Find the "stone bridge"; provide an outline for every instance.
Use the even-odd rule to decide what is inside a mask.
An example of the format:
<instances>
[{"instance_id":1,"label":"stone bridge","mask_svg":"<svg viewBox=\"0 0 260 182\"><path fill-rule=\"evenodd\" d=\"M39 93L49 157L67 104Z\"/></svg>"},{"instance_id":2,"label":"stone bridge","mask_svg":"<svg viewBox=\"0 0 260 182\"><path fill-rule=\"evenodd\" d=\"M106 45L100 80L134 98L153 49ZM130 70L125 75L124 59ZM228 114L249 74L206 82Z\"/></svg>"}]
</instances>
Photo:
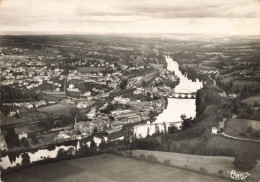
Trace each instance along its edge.
<instances>
[{"instance_id":1,"label":"stone bridge","mask_svg":"<svg viewBox=\"0 0 260 182\"><path fill-rule=\"evenodd\" d=\"M187 93L183 92L175 92L171 94L169 94L170 99L171 98L175 98L186 99L195 99L196 97L196 92Z\"/></svg>"}]
</instances>

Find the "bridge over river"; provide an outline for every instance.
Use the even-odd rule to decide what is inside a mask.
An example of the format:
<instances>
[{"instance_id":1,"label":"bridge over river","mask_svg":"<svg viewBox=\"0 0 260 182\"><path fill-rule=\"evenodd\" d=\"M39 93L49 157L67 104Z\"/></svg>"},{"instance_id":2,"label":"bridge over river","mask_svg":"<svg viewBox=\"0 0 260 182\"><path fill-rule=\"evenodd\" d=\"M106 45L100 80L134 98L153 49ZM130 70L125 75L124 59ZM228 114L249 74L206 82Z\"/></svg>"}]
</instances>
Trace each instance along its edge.
<instances>
[{"instance_id":1,"label":"bridge over river","mask_svg":"<svg viewBox=\"0 0 260 182\"><path fill-rule=\"evenodd\" d=\"M174 93L169 95L170 98L174 98L187 99L195 99L196 97L196 92L187 93L183 92L174 92Z\"/></svg>"},{"instance_id":2,"label":"bridge over river","mask_svg":"<svg viewBox=\"0 0 260 182\"><path fill-rule=\"evenodd\" d=\"M167 96L167 97L171 98L188 99L195 99L196 97L196 92L192 92L187 90L180 90L176 91L171 92L173 93L169 93L166 95L167 94L162 94L162 93L159 95Z\"/></svg>"}]
</instances>

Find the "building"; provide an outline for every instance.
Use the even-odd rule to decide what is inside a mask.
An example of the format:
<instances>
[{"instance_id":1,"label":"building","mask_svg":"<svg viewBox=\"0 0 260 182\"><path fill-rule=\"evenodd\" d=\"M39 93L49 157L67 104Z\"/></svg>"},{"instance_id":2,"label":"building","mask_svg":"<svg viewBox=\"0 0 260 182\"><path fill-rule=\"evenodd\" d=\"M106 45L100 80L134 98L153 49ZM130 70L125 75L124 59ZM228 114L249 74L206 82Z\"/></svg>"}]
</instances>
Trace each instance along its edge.
<instances>
[{"instance_id":1,"label":"building","mask_svg":"<svg viewBox=\"0 0 260 182\"><path fill-rule=\"evenodd\" d=\"M141 121L141 117L140 116L136 114L137 113L131 110L114 110L116 111L111 111L113 118L114 116L115 121L120 121L124 123L132 123L139 122Z\"/></svg>"},{"instance_id":2,"label":"building","mask_svg":"<svg viewBox=\"0 0 260 182\"><path fill-rule=\"evenodd\" d=\"M212 127L212 134L217 134L218 133L218 129L216 127Z\"/></svg>"},{"instance_id":3,"label":"building","mask_svg":"<svg viewBox=\"0 0 260 182\"><path fill-rule=\"evenodd\" d=\"M26 103L25 106L26 107L29 109L33 108L33 104L30 103Z\"/></svg>"},{"instance_id":4,"label":"building","mask_svg":"<svg viewBox=\"0 0 260 182\"><path fill-rule=\"evenodd\" d=\"M115 97L113 101L112 102L112 103L116 103L116 102L120 104L126 104L131 101L130 100L129 98L124 98L120 96L116 96L118 97Z\"/></svg>"},{"instance_id":5,"label":"building","mask_svg":"<svg viewBox=\"0 0 260 182\"><path fill-rule=\"evenodd\" d=\"M138 88L132 92L134 93L132 94L140 94L144 92L144 89L142 88Z\"/></svg>"},{"instance_id":6,"label":"building","mask_svg":"<svg viewBox=\"0 0 260 182\"><path fill-rule=\"evenodd\" d=\"M31 133L39 134L44 131L44 128L40 128L39 126L35 125L32 125L28 126L23 126L15 127L14 130L20 141L23 138L28 138L28 135Z\"/></svg>"},{"instance_id":7,"label":"building","mask_svg":"<svg viewBox=\"0 0 260 182\"><path fill-rule=\"evenodd\" d=\"M88 104L85 102L79 102L76 107L79 108L84 108L88 107Z\"/></svg>"},{"instance_id":8,"label":"building","mask_svg":"<svg viewBox=\"0 0 260 182\"><path fill-rule=\"evenodd\" d=\"M45 102L47 101L41 100L33 105L36 107L43 106L44 106L48 103Z\"/></svg>"}]
</instances>

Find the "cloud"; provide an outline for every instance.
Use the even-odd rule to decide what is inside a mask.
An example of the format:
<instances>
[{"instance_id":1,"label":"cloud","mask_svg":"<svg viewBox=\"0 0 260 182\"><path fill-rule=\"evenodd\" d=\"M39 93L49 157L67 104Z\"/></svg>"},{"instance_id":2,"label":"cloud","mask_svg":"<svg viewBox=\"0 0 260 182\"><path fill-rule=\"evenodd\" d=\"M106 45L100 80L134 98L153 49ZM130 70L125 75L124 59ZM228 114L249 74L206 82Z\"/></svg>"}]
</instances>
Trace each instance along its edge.
<instances>
[{"instance_id":1,"label":"cloud","mask_svg":"<svg viewBox=\"0 0 260 182\"><path fill-rule=\"evenodd\" d=\"M172 26L178 25L178 31L189 29L191 31L196 29L197 32L203 32L207 31L207 27L214 27L216 23L221 27L225 33L225 27L227 32L234 33L231 27L233 23L229 22L236 22L243 27L243 22L250 21L251 28L254 29L252 22L256 22L255 24L256 28L255 33L260 34L260 31L256 25L260 17L259 4L254 0L164 0L76 0L22 0L7 0L2 2L0 12L0 31L13 29L30 30L34 31L38 29L45 29L46 31L70 29L75 29L76 26L81 31L103 31L99 29L106 27L110 27L109 32L112 29L116 31L150 31L154 30L164 32L163 25ZM233 18L235 21L228 21ZM104 26L101 25L103 22Z\"/></svg>"}]
</instances>

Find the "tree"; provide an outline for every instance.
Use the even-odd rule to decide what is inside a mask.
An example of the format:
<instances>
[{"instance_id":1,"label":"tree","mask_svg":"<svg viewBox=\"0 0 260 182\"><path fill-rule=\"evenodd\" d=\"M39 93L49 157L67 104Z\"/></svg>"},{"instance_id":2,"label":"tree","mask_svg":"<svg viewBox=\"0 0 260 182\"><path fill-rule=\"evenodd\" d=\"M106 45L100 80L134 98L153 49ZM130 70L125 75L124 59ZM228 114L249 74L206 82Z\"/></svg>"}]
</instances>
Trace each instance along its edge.
<instances>
[{"instance_id":1,"label":"tree","mask_svg":"<svg viewBox=\"0 0 260 182\"><path fill-rule=\"evenodd\" d=\"M128 81L125 79L124 79L120 82L120 86L119 84L121 90L124 90L126 88Z\"/></svg>"},{"instance_id":2,"label":"tree","mask_svg":"<svg viewBox=\"0 0 260 182\"><path fill-rule=\"evenodd\" d=\"M165 122L163 122L164 132L165 133L167 133L167 127Z\"/></svg>"},{"instance_id":3,"label":"tree","mask_svg":"<svg viewBox=\"0 0 260 182\"><path fill-rule=\"evenodd\" d=\"M145 137L149 137L150 135L150 129L151 128L147 127L147 136Z\"/></svg>"},{"instance_id":4,"label":"tree","mask_svg":"<svg viewBox=\"0 0 260 182\"><path fill-rule=\"evenodd\" d=\"M71 109L71 115L73 119L74 117L74 120L75 124L76 124L79 113L79 109L74 107L74 108Z\"/></svg>"},{"instance_id":5,"label":"tree","mask_svg":"<svg viewBox=\"0 0 260 182\"><path fill-rule=\"evenodd\" d=\"M74 147L70 147L67 151L67 155L70 156L71 156L75 155L76 151Z\"/></svg>"},{"instance_id":6,"label":"tree","mask_svg":"<svg viewBox=\"0 0 260 182\"><path fill-rule=\"evenodd\" d=\"M61 119L64 125L69 124L73 121L73 117L70 115L62 115Z\"/></svg>"},{"instance_id":7,"label":"tree","mask_svg":"<svg viewBox=\"0 0 260 182\"><path fill-rule=\"evenodd\" d=\"M243 170L251 170L257 163L255 155L250 154L247 152L240 152L235 155L235 159L233 163L234 164L236 168Z\"/></svg>"},{"instance_id":8,"label":"tree","mask_svg":"<svg viewBox=\"0 0 260 182\"><path fill-rule=\"evenodd\" d=\"M39 124L40 126L45 128L47 130L51 129L53 127L54 119L53 117L49 117L41 119Z\"/></svg>"},{"instance_id":9,"label":"tree","mask_svg":"<svg viewBox=\"0 0 260 182\"><path fill-rule=\"evenodd\" d=\"M1 111L5 114L3 115L8 115L10 111L9 107L3 106L5 107L1 107Z\"/></svg>"},{"instance_id":10,"label":"tree","mask_svg":"<svg viewBox=\"0 0 260 182\"><path fill-rule=\"evenodd\" d=\"M183 122L187 117L185 114L181 114L180 117Z\"/></svg>"},{"instance_id":11,"label":"tree","mask_svg":"<svg viewBox=\"0 0 260 182\"><path fill-rule=\"evenodd\" d=\"M144 80L142 80L142 87L145 87L147 84L148 83Z\"/></svg>"},{"instance_id":12,"label":"tree","mask_svg":"<svg viewBox=\"0 0 260 182\"><path fill-rule=\"evenodd\" d=\"M168 127L168 132L169 134L173 134L178 131L178 128L174 125L172 125Z\"/></svg>"},{"instance_id":13,"label":"tree","mask_svg":"<svg viewBox=\"0 0 260 182\"><path fill-rule=\"evenodd\" d=\"M96 146L96 144L92 138L92 140L90 144L90 148L94 149Z\"/></svg>"},{"instance_id":14,"label":"tree","mask_svg":"<svg viewBox=\"0 0 260 182\"><path fill-rule=\"evenodd\" d=\"M30 155L29 157L28 153L24 153L21 155L22 159L22 165L25 165L30 164L31 160L30 162Z\"/></svg>"},{"instance_id":15,"label":"tree","mask_svg":"<svg viewBox=\"0 0 260 182\"><path fill-rule=\"evenodd\" d=\"M106 143L103 137L102 137L100 145L99 143L99 148L100 150L104 150L106 146Z\"/></svg>"},{"instance_id":16,"label":"tree","mask_svg":"<svg viewBox=\"0 0 260 182\"><path fill-rule=\"evenodd\" d=\"M38 141L35 133L29 133L28 135L28 139L29 138L35 143L39 142Z\"/></svg>"},{"instance_id":17,"label":"tree","mask_svg":"<svg viewBox=\"0 0 260 182\"><path fill-rule=\"evenodd\" d=\"M133 132L134 128L129 126L124 125L123 127L124 137L124 142L125 144L129 144L132 140L134 135L134 130Z\"/></svg>"},{"instance_id":18,"label":"tree","mask_svg":"<svg viewBox=\"0 0 260 182\"><path fill-rule=\"evenodd\" d=\"M185 129L191 126L192 124L192 120L193 122L192 117L189 118L185 119L184 119L182 123L182 129Z\"/></svg>"},{"instance_id":19,"label":"tree","mask_svg":"<svg viewBox=\"0 0 260 182\"><path fill-rule=\"evenodd\" d=\"M27 138L23 137L23 139L22 137L20 142L22 146L27 147L29 146L29 142L28 142Z\"/></svg>"},{"instance_id":20,"label":"tree","mask_svg":"<svg viewBox=\"0 0 260 182\"><path fill-rule=\"evenodd\" d=\"M156 123L155 126L155 134L159 134L160 133L160 129L158 125Z\"/></svg>"},{"instance_id":21,"label":"tree","mask_svg":"<svg viewBox=\"0 0 260 182\"><path fill-rule=\"evenodd\" d=\"M56 159L57 158L65 158L67 155L67 153L65 149L61 148L60 148L57 153Z\"/></svg>"}]
</instances>

